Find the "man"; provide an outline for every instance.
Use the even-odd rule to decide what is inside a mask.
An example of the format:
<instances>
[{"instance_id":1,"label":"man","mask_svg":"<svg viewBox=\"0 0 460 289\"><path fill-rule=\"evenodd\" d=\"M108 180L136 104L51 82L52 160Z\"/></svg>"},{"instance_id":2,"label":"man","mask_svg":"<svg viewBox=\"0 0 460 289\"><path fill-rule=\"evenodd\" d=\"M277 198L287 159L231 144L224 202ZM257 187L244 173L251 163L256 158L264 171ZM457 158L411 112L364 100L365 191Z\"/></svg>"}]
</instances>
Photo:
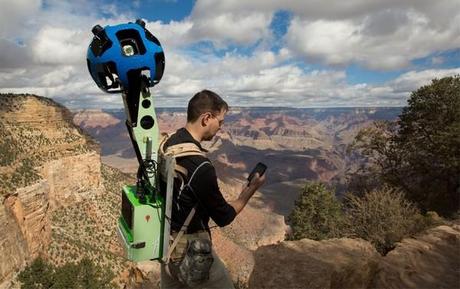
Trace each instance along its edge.
<instances>
[{"instance_id":1,"label":"man","mask_svg":"<svg viewBox=\"0 0 460 289\"><path fill-rule=\"evenodd\" d=\"M182 237L172 253L170 264L161 266L161 288L190 288L179 281L177 275L178 269L187 249L187 241L199 239L211 239L210 227L208 223L210 218L220 227L226 226L232 222L238 213L240 213L254 193L265 182L265 176L260 177L257 173L248 185L244 187L236 200L228 202L224 199L219 189L215 169L206 157L198 155L182 157L176 159L177 164L184 168L189 172L184 181L188 182L194 171L194 175L190 183L191 189L179 191L177 182L174 187L174 200L172 209L171 231L173 238L177 235L193 207L197 205L196 212ZM168 139L163 147L164 151L171 146L183 143L194 143L204 154L206 150L202 148L200 143L205 140L211 140L223 125L225 116L228 110L228 104L214 92L205 89L193 96L188 105L186 127L180 129ZM212 249L213 261L209 273L209 278L193 288L234 288L232 281L223 263Z\"/></svg>"}]
</instances>

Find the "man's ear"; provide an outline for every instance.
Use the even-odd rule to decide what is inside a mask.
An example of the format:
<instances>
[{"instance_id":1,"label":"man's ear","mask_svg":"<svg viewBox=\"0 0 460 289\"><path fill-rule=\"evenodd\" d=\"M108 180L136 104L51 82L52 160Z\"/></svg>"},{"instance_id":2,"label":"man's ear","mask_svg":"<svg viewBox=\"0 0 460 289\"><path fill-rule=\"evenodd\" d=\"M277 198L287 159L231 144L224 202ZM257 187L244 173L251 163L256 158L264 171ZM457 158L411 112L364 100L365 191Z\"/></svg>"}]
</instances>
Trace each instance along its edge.
<instances>
[{"instance_id":1,"label":"man's ear","mask_svg":"<svg viewBox=\"0 0 460 289\"><path fill-rule=\"evenodd\" d=\"M205 113L201 119L201 123L202 127L208 126L207 125L209 121L210 115L209 113Z\"/></svg>"}]
</instances>

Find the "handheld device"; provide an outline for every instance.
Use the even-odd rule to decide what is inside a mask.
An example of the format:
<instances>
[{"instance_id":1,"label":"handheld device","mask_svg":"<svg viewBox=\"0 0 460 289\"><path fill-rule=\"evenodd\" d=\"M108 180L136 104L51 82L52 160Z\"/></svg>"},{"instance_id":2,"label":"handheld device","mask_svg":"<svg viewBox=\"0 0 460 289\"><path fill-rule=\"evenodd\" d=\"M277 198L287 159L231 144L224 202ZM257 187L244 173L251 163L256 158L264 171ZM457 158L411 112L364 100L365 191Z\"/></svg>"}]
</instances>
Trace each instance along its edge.
<instances>
[{"instance_id":1,"label":"handheld device","mask_svg":"<svg viewBox=\"0 0 460 289\"><path fill-rule=\"evenodd\" d=\"M247 179L249 184L256 173L259 173L259 176L262 176L265 172L267 168L268 167L264 164L260 162L259 162L251 172L248 177Z\"/></svg>"}]
</instances>

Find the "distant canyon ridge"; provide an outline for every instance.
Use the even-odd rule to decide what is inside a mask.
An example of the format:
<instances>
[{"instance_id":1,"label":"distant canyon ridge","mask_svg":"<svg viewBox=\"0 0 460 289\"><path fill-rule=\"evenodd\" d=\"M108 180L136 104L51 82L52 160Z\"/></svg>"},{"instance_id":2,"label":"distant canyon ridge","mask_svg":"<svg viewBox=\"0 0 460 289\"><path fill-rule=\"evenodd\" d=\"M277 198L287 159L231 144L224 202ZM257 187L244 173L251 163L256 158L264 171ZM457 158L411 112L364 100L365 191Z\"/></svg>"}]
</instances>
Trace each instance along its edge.
<instances>
[{"instance_id":1,"label":"distant canyon ridge","mask_svg":"<svg viewBox=\"0 0 460 289\"><path fill-rule=\"evenodd\" d=\"M242 186L248 173L260 160L268 166L266 183L260 190L262 194L257 201L263 206L285 216L289 214L298 195L307 180L316 180L325 182L336 187L339 195L345 191L345 177L347 172L358 164L347 152L347 147L353 140L359 130L377 120L396 120L402 108L278 108L254 107L252 108L232 108L226 117L224 126L213 140L205 143L205 147L210 151L208 155L216 168L220 180L232 188ZM118 110L86 110L74 111L74 123L86 131L100 143L103 162L128 173L134 173L138 166L125 125L125 110ZM186 124L186 108L156 108L160 132L171 133Z\"/></svg>"}]
</instances>

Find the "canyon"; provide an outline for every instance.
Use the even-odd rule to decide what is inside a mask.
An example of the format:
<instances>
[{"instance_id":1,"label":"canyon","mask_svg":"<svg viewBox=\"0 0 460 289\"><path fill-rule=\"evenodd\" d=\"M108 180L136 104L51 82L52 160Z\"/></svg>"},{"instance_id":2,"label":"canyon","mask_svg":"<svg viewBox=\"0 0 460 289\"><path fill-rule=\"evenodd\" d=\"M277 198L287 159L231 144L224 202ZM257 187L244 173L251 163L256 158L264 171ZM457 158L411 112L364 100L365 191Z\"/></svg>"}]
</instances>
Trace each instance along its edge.
<instances>
[{"instance_id":1,"label":"canyon","mask_svg":"<svg viewBox=\"0 0 460 289\"><path fill-rule=\"evenodd\" d=\"M369 125L374 121L395 120L402 108L285 108L255 107L251 108L237 107L230 109L225 119L225 123L214 139L204 143L204 147L209 150L208 156L214 165L221 181L233 187L242 185L251 169L260 161L268 166L266 183L260 190L261 194L256 198L261 207L270 207L277 213L284 216L288 215L300 191L307 181L322 181L334 188L340 197L346 190L346 181L347 173L359 164L346 149L360 129ZM75 112L74 123L86 131L101 144L102 161L127 173L135 173L138 166L124 123L126 118L124 110L84 110ZM156 108L160 132L171 133L186 124L186 108Z\"/></svg>"},{"instance_id":2,"label":"canyon","mask_svg":"<svg viewBox=\"0 0 460 289\"><path fill-rule=\"evenodd\" d=\"M400 108L376 108L295 109L279 108L234 108L228 115L224 128L216 138L206 144L219 176L219 186L227 200L237 196L248 172L259 160L269 165L267 185L257 192L246 208L229 227L212 229L214 247L226 265L237 288L452 288L459 284L460 228L458 221L449 222L404 239L385 256L381 256L369 242L359 239L344 238L319 241L308 240L286 241L285 234L288 229L286 218L302 186L309 180L319 180L337 186L340 195L346 172L356 165L353 158L345 150L358 130L376 120L389 120L397 118ZM135 182L133 174L137 165L133 160L133 153L124 125L124 111L89 110L72 112L52 100L38 96L2 94L0 98L0 223L2 230L0 237L0 289L21 288L16 275L35 258L41 256L57 266L89 257L96 265L113 270L117 288L138 289L143 288L159 288L159 264L155 262L132 263L124 258L115 230L120 210L120 187ZM178 108L157 110L161 132L173 132L185 123L185 110Z\"/></svg>"}]
</instances>

